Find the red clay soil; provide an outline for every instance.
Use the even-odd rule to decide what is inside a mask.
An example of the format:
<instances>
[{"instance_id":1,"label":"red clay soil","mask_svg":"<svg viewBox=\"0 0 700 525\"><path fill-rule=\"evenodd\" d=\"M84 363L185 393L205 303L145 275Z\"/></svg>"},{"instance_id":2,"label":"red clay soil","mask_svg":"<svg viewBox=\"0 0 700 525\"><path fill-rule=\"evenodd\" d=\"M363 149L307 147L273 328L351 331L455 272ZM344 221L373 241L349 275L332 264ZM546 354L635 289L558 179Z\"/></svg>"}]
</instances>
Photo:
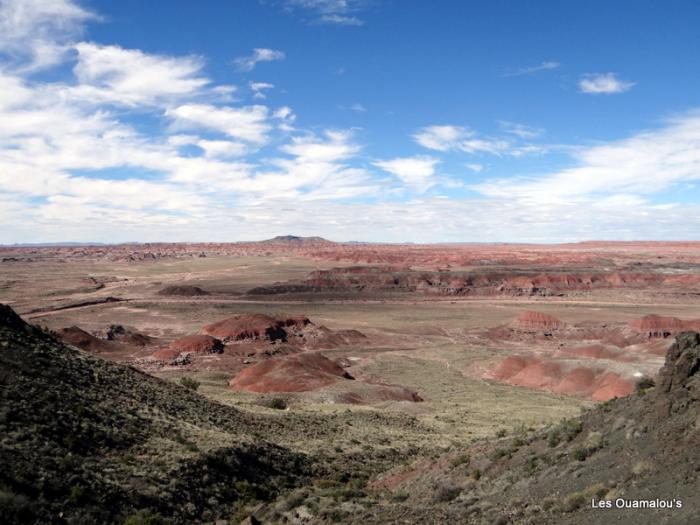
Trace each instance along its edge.
<instances>
[{"instance_id":1,"label":"red clay soil","mask_svg":"<svg viewBox=\"0 0 700 525\"><path fill-rule=\"evenodd\" d=\"M626 379L615 373L606 371L602 368L582 366L566 371L564 365L552 360L542 360L533 356L509 356L498 365L491 374L493 378L521 387L545 390L561 394L581 396L590 398L597 401L601 401L630 394L634 389L633 381Z\"/></svg>"},{"instance_id":2,"label":"red clay soil","mask_svg":"<svg viewBox=\"0 0 700 525\"><path fill-rule=\"evenodd\" d=\"M152 354L152 357L159 360L168 361L174 360L176 358L180 355L180 351L169 348L164 348L158 350Z\"/></svg>"},{"instance_id":3,"label":"red clay soil","mask_svg":"<svg viewBox=\"0 0 700 525\"><path fill-rule=\"evenodd\" d=\"M567 355L577 357L581 357L593 359L604 359L624 362L637 361L638 357L634 355L629 355L622 351L609 348L599 344L592 344L590 345L561 349L559 353L563 355Z\"/></svg>"},{"instance_id":4,"label":"red clay soil","mask_svg":"<svg viewBox=\"0 0 700 525\"><path fill-rule=\"evenodd\" d=\"M523 329L548 330L557 329L565 327L565 323L553 316L542 312L532 311L524 311L519 314L517 319L513 322L513 326Z\"/></svg>"},{"instance_id":5,"label":"red clay soil","mask_svg":"<svg viewBox=\"0 0 700 525\"><path fill-rule=\"evenodd\" d=\"M272 358L244 369L229 382L229 386L234 390L262 393L273 392L301 392L313 390L341 381L353 379L341 366L320 354L314 353L298 354Z\"/></svg>"},{"instance_id":6,"label":"red clay soil","mask_svg":"<svg viewBox=\"0 0 700 525\"><path fill-rule=\"evenodd\" d=\"M591 399L595 401L606 401L615 397L623 397L631 394L634 390L634 385L632 381L621 378L618 374L611 372L607 372L600 377L597 381L596 388L591 395Z\"/></svg>"},{"instance_id":7,"label":"red clay soil","mask_svg":"<svg viewBox=\"0 0 700 525\"><path fill-rule=\"evenodd\" d=\"M215 353L222 353L224 349L222 341L209 335L201 334L196 334L183 337L174 341L170 345L168 349L178 353L208 354Z\"/></svg>"},{"instance_id":8,"label":"red clay soil","mask_svg":"<svg viewBox=\"0 0 700 525\"><path fill-rule=\"evenodd\" d=\"M578 367L567 373L557 385L553 389L554 392L564 394L578 394L588 392L592 389L596 379L596 372L592 369L584 367Z\"/></svg>"},{"instance_id":9,"label":"red clay soil","mask_svg":"<svg viewBox=\"0 0 700 525\"><path fill-rule=\"evenodd\" d=\"M527 366L510 378L509 382L516 385L528 388L551 390L562 380L562 371L560 366L556 363L547 361L536 362Z\"/></svg>"},{"instance_id":10,"label":"red clay soil","mask_svg":"<svg viewBox=\"0 0 700 525\"><path fill-rule=\"evenodd\" d=\"M502 360L493 373L493 375L496 379L505 380L509 379L520 372L529 365L536 363L537 359L533 357L517 356L510 356Z\"/></svg>"},{"instance_id":11,"label":"red clay soil","mask_svg":"<svg viewBox=\"0 0 700 525\"><path fill-rule=\"evenodd\" d=\"M286 341L291 334L302 329L310 323L309 319L304 317L290 317L276 318L262 314L244 314L219 321L203 327L202 333L215 337L225 342L252 340Z\"/></svg>"}]
</instances>

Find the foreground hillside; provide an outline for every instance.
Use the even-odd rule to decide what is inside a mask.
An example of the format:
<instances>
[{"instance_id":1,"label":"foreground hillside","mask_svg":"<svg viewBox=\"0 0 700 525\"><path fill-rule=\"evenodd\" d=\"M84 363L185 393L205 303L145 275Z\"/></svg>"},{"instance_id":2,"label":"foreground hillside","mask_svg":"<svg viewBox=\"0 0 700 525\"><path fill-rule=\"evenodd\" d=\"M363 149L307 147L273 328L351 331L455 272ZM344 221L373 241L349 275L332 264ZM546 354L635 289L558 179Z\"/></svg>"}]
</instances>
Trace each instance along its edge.
<instances>
[{"instance_id":1,"label":"foreground hillside","mask_svg":"<svg viewBox=\"0 0 700 525\"><path fill-rule=\"evenodd\" d=\"M0 523L216 523L237 524L252 515L264 523L631 523L699 523L700 501L697 491L700 460L700 335L689 332L678 335L655 387L649 385L638 393L602 404L579 419L570 419L543 429L522 428L441 451L405 447L398 441L381 448L370 431L354 450L320 451L289 447L289 443L313 440L331 443L334 436L353 431L359 419L341 419L300 412L277 417L262 409L260 415L215 403L179 385L157 379L127 366L111 363L64 345L49 334L24 323L9 307L0 308ZM591 500L647 500L673 507L658 509L592 509Z\"/></svg>"},{"instance_id":2,"label":"foreground hillside","mask_svg":"<svg viewBox=\"0 0 700 525\"><path fill-rule=\"evenodd\" d=\"M273 423L246 417L233 409L213 403L183 387L150 377L132 368L109 363L60 344L54 338L26 324L7 307L0 305L0 433L3 437L0 448L0 523L111 523L162 515L182 524L232 514L241 501L270 498L284 488L297 484L311 472L308 459L265 442L262 437L276 431Z\"/></svg>"},{"instance_id":3,"label":"foreground hillside","mask_svg":"<svg viewBox=\"0 0 700 525\"><path fill-rule=\"evenodd\" d=\"M517 430L511 435L479 443L460 454L454 454L397 469L379 478L373 486L388 491L403 503L354 520L359 524L369 518L381 522L421 523L426 522L456 523L591 524L623 523L628 524L654 523L683 524L700 523L700 371L700 334L693 332L679 334L669 351L655 387L650 383L631 396L606 402L576 419L571 419L539 431ZM612 508L593 508L594 502L609 501Z\"/></svg>"}]
</instances>

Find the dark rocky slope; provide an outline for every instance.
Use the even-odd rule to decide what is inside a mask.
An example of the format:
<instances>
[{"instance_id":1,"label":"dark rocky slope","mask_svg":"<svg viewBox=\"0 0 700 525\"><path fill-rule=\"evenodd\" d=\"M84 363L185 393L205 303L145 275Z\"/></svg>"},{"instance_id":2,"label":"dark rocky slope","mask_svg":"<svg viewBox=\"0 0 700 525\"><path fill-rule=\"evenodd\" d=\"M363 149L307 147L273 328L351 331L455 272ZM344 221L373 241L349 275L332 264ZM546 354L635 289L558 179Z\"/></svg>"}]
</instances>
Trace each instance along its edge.
<instances>
[{"instance_id":1,"label":"dark rocky slope","mask_svg":"<svg viewBox=\"0 0 700 525\"><path fill-rule=\"evenodd\" d=\"M24 323L10 308L0 304L0 484L0 523L193 523L225 517L230 519L243 505L275 498L282 490L303 483L311 471L308 458L265 442L263 438L278 430L280 424L244 415L235 409L214 403L183 387L148 376L132 368L104 361L62 344L51 335Z\"/></svg>"}]
</instances>

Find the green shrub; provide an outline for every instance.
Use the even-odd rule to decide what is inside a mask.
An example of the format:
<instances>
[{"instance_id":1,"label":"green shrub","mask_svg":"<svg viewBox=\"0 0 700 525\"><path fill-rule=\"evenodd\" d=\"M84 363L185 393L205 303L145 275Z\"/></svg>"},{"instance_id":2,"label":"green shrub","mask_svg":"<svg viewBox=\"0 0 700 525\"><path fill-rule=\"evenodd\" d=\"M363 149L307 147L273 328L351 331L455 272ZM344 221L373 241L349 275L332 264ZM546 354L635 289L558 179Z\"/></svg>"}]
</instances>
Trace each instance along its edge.
<instances>
[{"instance_id":1,"label":"green shrub","mask_svg":"<svg viewBox=\"0 0 700 525\"><path fill-rule=\"evenodd\" d=\"M583 427L581 422L577 420L564 420L561 425L562 431L567 442L571 441L582 431Z\"/></svg>"},{"instance_id":2,"label":"green shrub","mask_svg":"<svg viewBox=\"0 0 700 525\"><path fill-rule=\"evenodd\" d=\"M647 376L642 376L635 384L635 389L636 393L640 395L644 395L647 391L655 387L655 383L654 379Z\"/></svg>"},{"instance_id":3,"label":"green shrub","mask_svg":"<svg viewBox=\"0 0 700 525\"><path fill-rule=\"evenodd\" d=\"M591 498L596 497L601 500L603 498L608 494L609 490L603 483L597 483L583 490L569 494L562 500L561 507L563 511L568 512L574 511L587 503Z\"/></svg>"},{"instance_id":4,"label":"green shrub","mask_svg":"<svg viewBox=\"0 0 700 525\"><path fill-rule=\"evenodd\" d=\"M452 466L455 467L462 466L460 465L468 466L471 460L471 456L467 453L465 453L458 456L452 460Z\"/></svg>"},{"instance_id":5,"label":"green shrub","mask_svg":"<svg viewBox=\"0 0 700 525\"><path fill-rule=\"evenodd\" d=\"M277 397L273 397L275 398L270 398L263 400L262 405L268 408L280 410L285 410L288 406L287 401L283 398Z\"/></svg>"},{"instance_id":6,"label":"green shrub","mask_svg":"<svg viewBox=\"0 0 700 525\"><path fill-rule=\"evenodd\" d=\"M126 518L123 525L167 525L167 521L163 518L161 514L152 511L148 509L141 509L136 513Z\"/></svg>"},{"instance_id":7,"label":"green shrub","mask_svg":"<svg viewBox=\"0 0 700 525\"><path fill-rule=\"evenodd\" d=\"M408 499L410 495L406 492L402 491L397 491L399 492L396 492L391 495L391 499L396 502L402 502Z\"/></svg>"},{"instance_id":8,"label":"green shrub","mask_svg":"<svg viewBox=\"0 0 700 525\"><path fill-rule=\"evenodd\" d=\"M572 454L574 458L578 461L584 461L590 454L590 452L588 448L584 447L578 447L573 450Z\"/></svg>"},{"instance_id":9,"label":"green shrub","mask_svg":"<svg viewBox=\"0 0 700 525\"><path fill-rule=\"evenodd\" d=\"M498 448L493 451L491 455L491 459L495 461L504 457L506 457L510 459L511 455L511 451L508 449L502 448Z\"/></svg>"},{"instance_id":10,"label":"green shrub","mask_svg":"<svg viewBox=\"0 0 700 525\"><path fill-rule=\"evenodd\" d=\"M192 378L185 376L180 379L180 384L184 387L188 389L193 391L197 391L200 386L200 382Z\"/></svg>"},{"instance_id":11,"label":"green shrub","mask_svg":"<svg viewBox=\"0 0 700 525\"><path fill-rule=\"evenodd\" d=\"M460 495L461 491L461 487L455 486L440 486L437 491L434 498L436 502L449 502L455 499Z\"/></svg>"},{"instance_id":12,"label":"green shrub","mask_svg":"<svg viewBox=\"0 0 700 525\"><path fill-rule=\"evenodd\" d=\"M547 439L547 444L550 448L554 448L555 447L560 443L561 439L561 437L558 431L554 430L550 432L549 433Z\"/></svg>"}]
</instances>

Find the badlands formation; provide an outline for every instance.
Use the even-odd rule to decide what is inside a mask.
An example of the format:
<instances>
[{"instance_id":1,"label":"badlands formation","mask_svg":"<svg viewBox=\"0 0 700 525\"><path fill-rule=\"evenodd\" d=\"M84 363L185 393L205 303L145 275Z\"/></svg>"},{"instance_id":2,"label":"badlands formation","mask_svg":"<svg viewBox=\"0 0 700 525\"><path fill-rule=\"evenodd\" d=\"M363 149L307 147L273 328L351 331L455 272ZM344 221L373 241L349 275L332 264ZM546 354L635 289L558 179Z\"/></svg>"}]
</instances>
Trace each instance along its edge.
<instances>
[{"instance_id":1,"label":"badlands formation","mask_svg":"<svg viewBox=\"0 0 700 525\"><path fill-rule=\"evenodd\" d=\"M474 523L491 523L507 515L506 523L598 523L561 493L548 509L519 515L478 484L482 474L507 488L522 481L505 482L506 463L542 477L551 466L579 473L594 484L587 471L559 464L565 460L606 449L604 443L586 444L609 431L602 415L609 405L619 417L611 431L617 440L621 428L644 433L624 418L643 409L636 400L646 391L678 392L673 374L685 385L693 370L669 371L668 352L676 338L700 329L700 243L586 243L566 245L391 245L331 242L323 239L282 236L268 241L237 243L0 247L0 300L32 326L32 343L51 347L50 357L41 357L35 364L53 375L51 359L70 351L69 368L106 361L117 376L127 370L133 384L158 378L159 400L183 390L197 390L177 401L162 401L163 411L210 403L214 412L229 410L253 429L275 428L279 439L263 455L293 462L296 452L307 455L304 478L285 479L261 492L239 485L240 504L224 506L230 524L251 516L264 516L269 523L390 522L424 523L414 509L428 509L448 519L463 519L475 512ZM233 432L220 420L210 428L206 414L188 416L201 427L184 426L173 442L158 421L158 438L133 437L135 458L151 454L188 458L219 447L205 444ZM143 499L129 504L135 513L144 506L167 514L177 523L211 523L219 516L205 500L194 502L195 515L171 500L161 508ZM656 472L660 466L637 449L640 472ZM582 414L587 437L560 422ZM649 410L661 409L667 398L655 393ZM603 480L606 493L617 490L626 482ZM383 510L374 516L365 512L368 497ZM492 449L503 436L521 444ZM284 501L276 499L301 486L307 487ZM422 488L421 496L411 493L412 479ZM457 500L462 513L442 507ZM535 456L520 456L525 443ZM556 455L542 459L549 446ZM126 391L123 406L133 407ZM621 521L639 523L628 514Z\"/></svg>"}]
</instances>

